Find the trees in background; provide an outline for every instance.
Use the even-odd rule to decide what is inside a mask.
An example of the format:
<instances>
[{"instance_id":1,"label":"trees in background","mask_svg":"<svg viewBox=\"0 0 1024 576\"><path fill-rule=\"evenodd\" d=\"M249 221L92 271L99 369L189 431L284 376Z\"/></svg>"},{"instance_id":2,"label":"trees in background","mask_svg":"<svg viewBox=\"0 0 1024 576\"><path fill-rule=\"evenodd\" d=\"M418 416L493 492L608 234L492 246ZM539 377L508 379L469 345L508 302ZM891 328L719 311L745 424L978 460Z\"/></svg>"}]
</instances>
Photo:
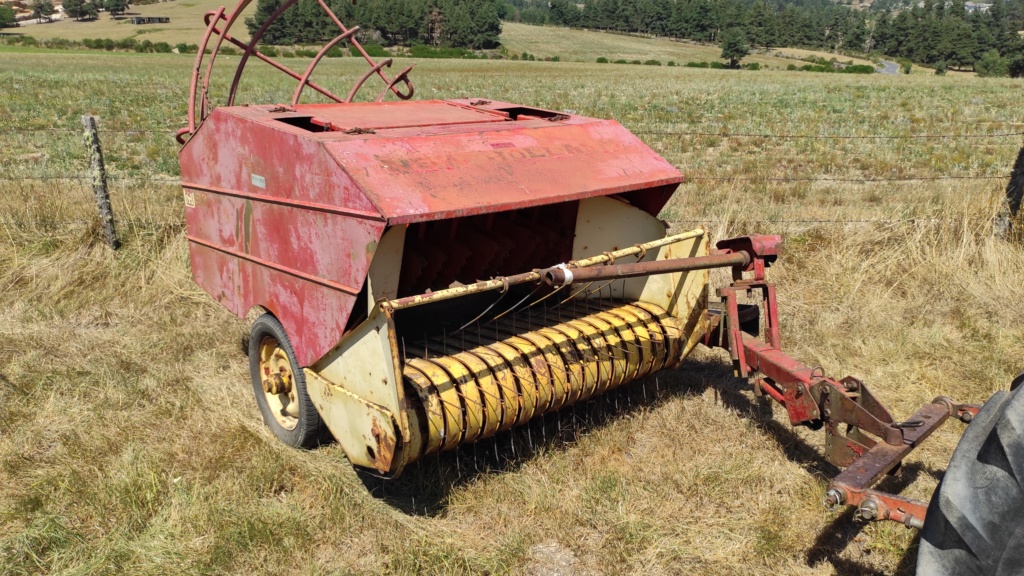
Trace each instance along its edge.
<instances>
[{"instance_id":1,"label":"trees in background","mask_svg":"<svg viewBox=\"0 0 1024 576\"><path fill-rule=\"evenodd\" d=\"M477 49L498 47L501 28L500 12L509 8L496 0L361 0L355 6L348 0L327 0L332 10L346 24L359 26L364 37L369 35L388 45L430 44ZM329 40L340 33L315 0L300 0L268 28L260 41L265 44L287 45L294 44L316 44ZM254 17L245 20L251 35L283 4L285 0L259 0Z\"/></svg>"},{"instance_id":2,"label":"trees in background","mask_svg":"<svg viewBox=\"0 0 1024 576\"><path fill-rule=\"evenodd\" d=\"M727 60L730 68L738 68L741 60L749 54L750 50L746 35L743 30L737 27L726 29L721 35L721 48L722 46L721 58Z\"/></svg>"},{"instance_id":3,"label":"trees in background","mask_svg":"<svg viewBox=\"0 0 1024 576\"><path fill-rule=\"evenodd\" d=\"M63 5L65 14L69 17L75 18L76 20L87 19L93 19L97 18L99 8L95 1L83 0L64 0Z\"/></svg>"},{"instance_id":4,"label":"trees in background","mask_svg":"<svg viewBox=\"0 0 1024 576\"><path fill-rule=\"evenodd\" d=\"M12 8L6 5L0 5L0 28L13 27L17 25L15 18L15 14Z\"/></svg>"},{"instance_id":5,"label":"trees in background","mask_svg":"<svg viewBox=\"0 0 1024 576\"><path fill-rule=\"evenodd\" d=\"M51 0L35 0L31 5L31 14L33 19L50 21L53 14L55 14L56 10Z\"/></svg>"},{"instance_id":6,"label":"trees in background","mask_svg":"<svg viewBox=\"0 0 1024 576\"><path fill-rule=\"evenodd\" d=\"M1009 69L1009 61L1005 58L996 50L988 50L975 65L975 70L980 77L999 77L1008 75Z\"/></svg>"},{"instance_id":7,"label":"trees in background","mask_svg":"<svg viewBox=\"0 0 1024 576\"><path fill-rule=\"evenodd\" d=\"M722 44L724 31L736 29L743 33L749 49L788 46L858 54L877 53L926 65L944 62L949 69L970 70L993 49L1006 61L1010 75L1024 67L1024 42L1016 32L1024 28L1024 0L995 0L989 9L968 8L965 0L875 0L867 10L854 10L830 0L585 0L366 0L326 0L345 23L360 25L363 37L382 44L447 46L477 49L498 47L501 20L653 35ZM265 44L318 44L339 34L314 0L299 0L262 37ZM285 0L258 0L256 15L245 22L252 34Z\"/></svg>"},{"instance_id":8,"label":"trees in background","mask_svg":"<svg viewBox=\"0 0 1024 576\"><path fill-rule=\"evenodd\" d=\"M103 0L103 6L112 16L125 13L129 5L129 0Z\"/></svg>"},{"instance_id":9,"label":"trees in background","mask_svg":"<svg viewBox=\"0 0 1024 576\"><path fill-rule=\"evenodd\" d=\"M570 0L505 0L510 16L530 14L536 24L538 9L545 15L543 23L583 28L658 35L721 44L721 31L736 28L743 32L752 48L791 46L826 50L833 52L878 53L927 65L943 62L951 69L970 69L993 49L1011 64L1019 56L1024 67L1024 44L1017 32L1024 29L1024 0L997 0L986 10L967 7L965 0L875 0L868 10L853 10L829 0L588 0L581 6Z\"/></svg>"}]
</instances>

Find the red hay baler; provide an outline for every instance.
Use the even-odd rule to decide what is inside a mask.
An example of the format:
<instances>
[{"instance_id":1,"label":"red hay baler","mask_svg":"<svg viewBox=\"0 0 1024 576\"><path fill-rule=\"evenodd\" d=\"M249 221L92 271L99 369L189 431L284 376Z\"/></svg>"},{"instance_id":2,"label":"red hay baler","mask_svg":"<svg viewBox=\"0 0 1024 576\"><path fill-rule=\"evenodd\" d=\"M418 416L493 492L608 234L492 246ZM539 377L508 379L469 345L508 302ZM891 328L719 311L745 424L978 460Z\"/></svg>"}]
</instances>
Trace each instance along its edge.
<instances>
[{"instance_id":1,"label":"red hay baler","mask_svg":"<svg viewBox=\"0 0 1024 576\"><path fill-rule=\"evenodd\" d=\"M469 99L414 101L409 67L390 77L391 59L373 60L322 0L317 1L340 30L303 71L293 71L255 49L267 27L297 0L288 0L244 43L228 33L250 0L241 0L233 10L210 12L192 79L187 126L179 132L181 173L193 279L237 316L253 319L248 349L256 402L270 430L287 445L306 448L334 438L355 466L391 478L422 457L472 443L680 364L697 343L728 349L737 375L750 378L755 395L771 397L784 408L792 425L825 430L824 458L843 469L822 497L827 507L856 506L858 517L923 529L918 574L1016 573L1024 553L1019 515L994 509L1024 510L1024 497L1016 479L1024 479L1024 396L1001 391L983 407L940 398L898 421L857 378L833 379L783 353L775 289L765 272L779 256L780 236L748 236L712 242L705 228L672 234L657 216L683 179L679 171L616 122L493 100ZM971 423L930 505L871 489L949 417ZM298 82L289 104L239 105L234 101L243 70L251 57L267 63ZM344 98L310 80L313 69L330 48L345 42L362 54L369 67ZM224 106L211 107L209 97L213 65L224 42L243 51ZM732 279L711 303L709 269L731 268ZM383 83L373 102L353 102L358 92L374 76ZM299 98L307 87L333 103L304 105Z\"/></svg>"}]
</instances>

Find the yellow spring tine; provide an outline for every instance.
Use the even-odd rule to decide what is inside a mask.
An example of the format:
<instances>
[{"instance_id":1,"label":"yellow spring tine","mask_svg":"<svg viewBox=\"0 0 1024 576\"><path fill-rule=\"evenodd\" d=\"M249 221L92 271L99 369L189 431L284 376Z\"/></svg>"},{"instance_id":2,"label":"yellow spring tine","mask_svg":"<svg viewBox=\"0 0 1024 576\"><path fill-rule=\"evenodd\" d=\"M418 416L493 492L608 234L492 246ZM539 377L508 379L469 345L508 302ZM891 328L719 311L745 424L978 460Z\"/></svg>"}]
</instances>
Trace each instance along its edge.
<instances>
[{"instance_id":1,"label":"yellow spring tine","mask_svg":"<svg viewBox=\"0 0 1024 576\"><path fill-rule=\"evenodd\" d=\"M669 344L668 351L664 368L667 369L673 368L681 362L685 336L681 332L679 328L672 323L672 319L665 311L654 305L642 301L638 301L633 304L651 313L663 328L663 332L666 336Z\"/></svg>"},{"instance_id":2,"label":"yellow spring tine","mask_svg":"<svg viewBox=\"0 0 1024 576\"><path fill-rule=\"evenodd\" d=\"M542 350L538 346L526 339L518 336L514 336L503 340L504 343L519 351L522 356L527 368L533 372L534 380L536 387L535 415L539 415L545 412L551 403L552 389L550 371Z\"/></svg>"},{"instance_id":3,"label":"yellow spring tine","mask_svg":"<svg viewBox=\"0 0 1024 576\"><path fill-rule=\"evenodd\" d=\"M590 397L596 388L599 376L599 360L589 341L588 337L578 328L567 323L561 323L550 328L564 335L567 339L569 345L575 349L578 362L578 371L579 379L575 381L573 396L569 403L573 403Z\"/></svg>"},{"instance_id":4,"label":"yellow spring tine","mask_svg":"<svg viewBox=\"0 0 1024 576\"><path fill-rule=\"evenodd\" d=\"M537 398L537 387L533 370L519 351L511 346L502 342L495 342L483 348L496 354L512 367L520 398L520 413L515 425L523 424L532 418L536 412Z\"/></svg>"},{"instance_id":5,"label":"yellow spring tine","mask_svg":"<svg viewBox=\"0 0 1024 576\"><path fill-rule=\"evenodd\" d=\"M465 416L461 400L455 383L449 374L439 366L429 361L421 359L409 359L406 364L415 368L424 374L431 382L438 391L445 418L446 436L441 450L453 449L462 441L464 429Z\"/></svg>"},{"instance_id":6,"label":"yellow spring tine","mask_svg":"<svg viewBox=\"0 0 1024 576\"><path fill-rule=\"evenodd\" d=\"M611 324L618 334L625 349L627 362L623 380L620 385L635 379L640 363L640 353L637 345L635 336L629 325L619 317L605 312L600 312L595 315Z\"/></svg>"},{"instance_id":7,"label":"yellow spring tine","mask_svg":"<svg viewBox=\"0 0 1024 576\"><path fill-rule=\"evenodd\" d=\"M619 307L607 311L608 314L621 318L629 327L640 354L640 361L634 379L638 379L643 377L650 373L654 360L654 354L650 334L643 321L624 307Z\"/></svg>"},{"instance_id":8,"label":"yellow spring tine","mask_svg":"<svg viewBox=\"0 0 1024 576\"><path fill-rule=\"evenodd\" d=\"M595 386L591 395L601 394L607 389L614 372L614 355L607 343L601 330L592 324L577 319L569 321L567 325L580 331L595 356L597 371L597 375L594 382Z\"/></svg>"},{"instance_id":9,"label":"yellow spring tine","mask_svg":"<svg viewBox=\"0 0 1024 576\"><path fill-rule=\"evenodd\" d=\"M569 383L569 375L562 357L555 343L549 338L538 331L524 333L520 336L535 345L542 355L547 366L549 378L548 389L549 402L544 411L555 411L564 404Z\"/></svg>"},{"instance_id":10,"label":"yellow spring tine","mask_svg":"<svg viewBox=\"0 0 1024 576\"><path fill-rule=\"evenodd\" d=\"M465 365L451 357L430 358L430 361L440 366L451 376L462 403L465 418L462 442L472 442L478 439L484 427L485 412L482 398L477 384L470 371Z\"/></svg>"},{"instance_id":11,"label":"yellow spring tine","mask_svg":"<svg viewBox=\"0 0 1024 576\"><path fill-rule=\"evenodd\" d=\"M603 393L608 390L616 388L626 381L628 368L628 358L619 333L613 326L597 315L590 315L580 319L581 321L592 325L599 330L605 343L605 350L611 355L612 367L611 377L602 383L603 387L600 392Z\"/></svg>"},{"instance_id":12,"label":"yellow spring tine","mask_svg":"<svg viewBox=\"0 0 1024 576\"><path fill-rule=\"evenodd\" d=\"M520 411L520 397L512 367L497 353L486 347L478 347L467 352L484 362L492 373L501 395L501 420L498 431L504 431L510 429L516 424Z\"/></svg>"},{"instance_id":13,"label":"yellow spring tine","mask_svg":"<svg viewBox=\"0 0 1024 576\"><path fill-rule=\"evenodd\" d=\"M407 364L403 369L403 374L419 397L427 417L427 436L423 453L425 455L437 452L443 444L445 437L445 418L438 391L430 380L422 372Z\"/></svg>"},{"instance_id":14,"label":"yellow spring tine","mask_svg":"<svg viewBox=\"0 0 1024 576\"><path fill-rule=\"evenodd\" d=\"M481 438L490 437L497 432L502 422L502 406L501 393L496 380L487 364L477 357L466 352L460 352L453 357L466 366L469 370L478 388L484 404L485 422Z\"/></svg>"},{"instance_id":15,"label":"yellow spring tine","mask_svg":"<svg viewBox=\"0 0 1024 576\"><path fill-rule=\"evenodd\" d=\"M582 392L583 382L583 360L572 340L564 333L553 327L539 329L538 333L542 334L553 342L561 356L565 370L564 374L566 379L564 399L562 405L567 405L577 402Z\"/></svg>"},{"instance_id":16,"label":"yellow spring tine","mask_svg":"<svg viewBox=\"0 0 1024 576\"><path fill-rule=\"evenodd\" d=\"M622 308L628 310L642 320L649 334L651 341L651 348L654 355L652 365L648 374L652 374L662 369L665 363L668 350L668 344L663 327L650 313L643 309L632 305L627 305Z\"/></svg>"}]
</instances>

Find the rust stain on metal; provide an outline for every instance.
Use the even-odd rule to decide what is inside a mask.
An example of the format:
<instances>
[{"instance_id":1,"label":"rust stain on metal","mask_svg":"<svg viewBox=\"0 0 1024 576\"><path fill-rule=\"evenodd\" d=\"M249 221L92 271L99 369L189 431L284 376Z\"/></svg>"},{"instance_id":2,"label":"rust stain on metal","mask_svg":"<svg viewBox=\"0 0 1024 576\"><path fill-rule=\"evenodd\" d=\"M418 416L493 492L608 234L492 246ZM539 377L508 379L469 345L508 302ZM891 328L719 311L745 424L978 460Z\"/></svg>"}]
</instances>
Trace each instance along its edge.
<instances>
[{"instance_id":1,"label":"rust stain on metal","mask_svg":"<svg viewBox=\"0 0 1024 576\"><path fill-rule=\"evenodd\" d=\"M374 462L375 469L385 474L390 469L396 443L396 439L387 433L385 429L381 427L376 417L372 418L371 432L376 444L376 449L369 453Z\"/></svg>"}]
</instances>

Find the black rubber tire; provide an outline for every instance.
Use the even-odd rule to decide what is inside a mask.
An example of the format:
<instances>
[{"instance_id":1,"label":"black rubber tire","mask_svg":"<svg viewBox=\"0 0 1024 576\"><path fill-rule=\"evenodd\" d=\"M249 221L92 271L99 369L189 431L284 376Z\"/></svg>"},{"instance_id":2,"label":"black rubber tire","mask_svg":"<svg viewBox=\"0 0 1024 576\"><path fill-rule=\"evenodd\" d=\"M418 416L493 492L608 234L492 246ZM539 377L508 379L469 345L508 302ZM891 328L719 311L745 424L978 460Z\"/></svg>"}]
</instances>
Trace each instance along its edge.
<instances>
[{"instance_id":1,"label":"black rubber tire","mask_svg":"<svg viewBox=\"0 0 1024 576\"><path fill-rule=\"evenodd\" d=\"M1024 201L1024 148L1022 148L1017 156L1006 191L1006 198L1010 219L1016 219L1020 214L1020 210L1021 206Z\"/></svg>"},{"instance_id":2,"label":"black rubber tire","mask_svg":"<svg viewBox=\"0 0 1024 576\"><path fill-rule=\"evenodd\" d=\"M970 424L953 454L945 474L931 500L922 532L918 555L917 572L919 576L967 575L974 576L1024 574L1024 416L1024 394L1018 389L1012 392L996 392Z\"/></svg>"},{"instance_id":3,"label":"black rubber tire","mask_svg":"<svg viewBox=\"0 0 1024 576\"><path fill-rule=\"evenodd\" d=\"M248 344L248 352L253 392L264 422L282 443L295 448L312 448L330 441L331 435L307 393L304 373L296 362L294 350L283 327L277 319L270 314L263 314L253 323ZM268 336L274 338L287 355L290 363L293 376L293 384L296 388L299 409L296 426L290 430L282 426L275 417L264 393L260 371L259 352L260 343Z\"/></svg>"}]
</instances>

